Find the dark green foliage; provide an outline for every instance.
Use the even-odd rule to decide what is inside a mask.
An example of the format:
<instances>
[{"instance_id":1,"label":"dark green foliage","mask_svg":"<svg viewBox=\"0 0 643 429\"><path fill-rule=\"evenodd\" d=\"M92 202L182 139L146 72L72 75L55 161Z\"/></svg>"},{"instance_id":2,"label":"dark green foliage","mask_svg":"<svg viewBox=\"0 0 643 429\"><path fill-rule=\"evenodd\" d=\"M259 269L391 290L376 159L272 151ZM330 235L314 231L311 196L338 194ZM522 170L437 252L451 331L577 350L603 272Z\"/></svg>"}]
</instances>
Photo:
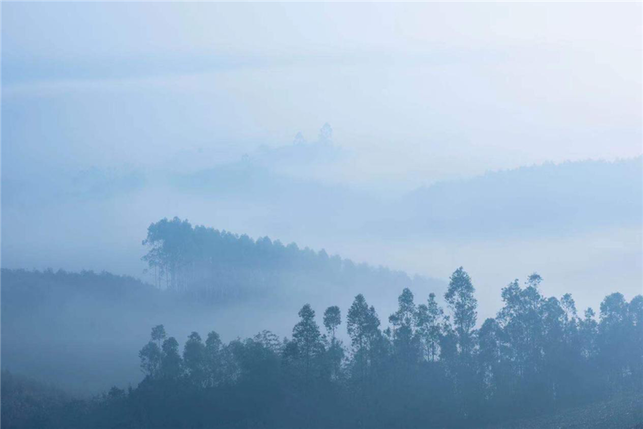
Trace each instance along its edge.
<instances>
[{"instance_id":1,"label":"dark green foliage","mask_svg":"<svg viewBox=\"0 0 643 429\"><path fill-rule=\"evenodd\" d=\"M172 380L177 379L181 376L183 363L179 354L179 345L177 340L173 337L170 337L164 341L162 347L162 353L160 371L161 378Z\"/></svg>"},{"instance_id":2,"label":"dark green foliage","mask_svg":"<svg viewBox=\"0 0 643 429\"><path fill-rule=\"evenodd\" d=\"M162 352L160 348L155 342L151 341L146 345L144 346L139 353L139 356L141 360L141 368L143 372L147 375L152 377L156 377L159 373L161 364Z\"/></svg>"},{"instance_id":3,"label":"dark green foliage","mask_svg":"<svg viewBox=\"0 0 643 429\"><path fill-rule=\"evenodd\" d=\"M305 304L299 312L300 322L297 323L293 329L293 342L296 346L298 356L308 362L312 360L321 353L322 346L320 330L315 320L315 313L309 304Z\"/></svg>"},{"instance_id":4,"label":"dark green foliage","mask_svg":"<svg viewBox=\"0 0 643 429\"><path fill-rule=\"evenodd\" d=\"M82 421L87 418L87 413L91 405L74 399L60 390L25 377L17 376L3 369L2 373L1 400L1 417L2 427L6 429L54 427L67 419Z\"/></svg>"},{"instance_id":5,"label":"dark green foliage","mask_svg":"<svg viewBox=\"0 0 643 429\"><path fill-rule=\"evenodd\" d=\"M589 405L574 407L551 414L527 419L512 420L507 423L489 425L481 429L643 429L643 395L639 394L618 395L606 401L594 402Z\"/></svg>"},{"instance_id":6,"label":"dark green foliage","mask_svg":"<svg viewBox=\"0 0 643 429\"><path fill-rule=\"evenodd\" d=\"M136 388L126 391L116 388L94 401L49 400L47 395L33 401L3 380L3 400L10 393L10 399L1 405L5 427L242 428L371 428L575 427L573 420L584 421L584 427L599 421L602 428L618 427L619 422L633 427L643 423L643 414L631 411L642 404L643 324L643 297L637 296L628 302L620 293L607 296L601 305L599 321L590 308L580 318L571 295L545 298L539 290L540 276L531 275L523 288L516 280L502 290L503 306L496 318L489 318L477 329L474 289L468 274L460 267L453 275L445 299L451 314L445 314L432 293L424 304L416 305L412 291L404 289L398 299L398 310L389 317L391 327L381 331L378 314L360 293L348 310L346 328L351 341L348 349L335 336L342 319L339 307L329 307L322 318L331 340L322 335L313 309L308 303L301 308L291 339L281 339L266 330L252 338L223 343L215 332L210 332L204 342L197 332L190 333L180 354L177 339L167 336L162 325L153 328L150 341L140 351L141 367L147 376ZM583 413L596 413L594 419L586 419ZM629 414L611 412L611 406Z\"/></svg>"},{"instance_id":7,"label":"dark green foliage","mask_svg":"<svg viewBox=\"0 0 643 429\"><path fill-rule=\"evenodd\" d=\"M336 338L335 337L336 330L341 323L341 312L338 306L332 306L328 307L324 313L324 318L323 322L325 327L332 338Z\"/></svg>"},{"instance_id":8,"label":"dark green foliage","mask_svg":"<svg viewBox=\"0 0 643 429\"><path fill-rule=\"evenodd\" d=\"M373 306L369 307L363 295L359 293L356 297L348 312L347 323L347 330L351 339L351 343L356 354L362 351L371 349L382 334L379 329L380 322Z\"/></svg>"},{"instance_id":9,"label":"dark green foliage","mask_svg":"<svg viewBox=\"0 0 643 429\"><path fill-rule=\"evenodd\" d=\"M473 332L477 318L477 302L474 296L475 290L468 275L461 266L452 274L447 292L445 295L445 299L453 315L453 322L459 348L459 352L463 355L467 355L471 353L473 346Z\"/></svg>"},{"instance_id":10,"label":"dark green foliage","mask_svg":"<svg viewBox=\"0 0 643 429\"><path fill-rule=\"evenodd\" d=\"M204 386L208 384L207 375L207 363L206 346L204 345L200 336L197 332L192 332L185 344L183 354L183 360L186 374L190 382L198 386Z\"/></svg>"},{"instance_id":11,"label":"dark green foliage","mask_svg":"<svg viewBox=\"0 0 643 429\"><path fill-rule=\"evenodd\" d=\"M416 331L421 345L422 352L427 359L432 362L436 361L440 353L440 340L443 336L443 325L446 321L443 310L437 303L435 294L431 293L426 304L419 304L415 318Z\"/></svg>"},{"instance_id":12,"label":"dark green foliage","mask_svg":"<svg viewBox=\"0 0 643 429\"><path fill-rule=\"evenodd\" d=\"M139 357L141 361L141 369L147 376L156 377L160 374L162 361L164 355L162 345L166 338L166 333L163 325L158 325L152 328L151 337L150 341L143 347L139 353Z\"/></svg>"}]
</instances>

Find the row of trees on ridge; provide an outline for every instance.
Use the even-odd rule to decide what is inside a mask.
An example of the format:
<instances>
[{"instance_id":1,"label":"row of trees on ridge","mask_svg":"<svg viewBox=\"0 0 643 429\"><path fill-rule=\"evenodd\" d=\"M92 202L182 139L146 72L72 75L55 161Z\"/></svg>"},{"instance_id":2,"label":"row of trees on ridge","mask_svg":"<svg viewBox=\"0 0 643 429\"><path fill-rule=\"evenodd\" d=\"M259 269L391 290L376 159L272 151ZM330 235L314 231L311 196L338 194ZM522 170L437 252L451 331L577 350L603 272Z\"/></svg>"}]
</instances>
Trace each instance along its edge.
<instances>
[{"instance_id":1,"label":"row of trees on ridge","mask_svg":"<svg viewBox=\"0 0 643 429\"><path fill-rule=\"evenodd\" d=\"M113 388L107 408L138 427L462 427L531 416L643 389L643 296L637 296L628 303L620 293L609 294L601 304L599 317L590 309L580 316L569 293L560 299L543 297L538 286L543 278L533 273L522 287L517 279L502 290L503 306L496 316L477 324L477 303L470 277L461 267L454 272L444 299L447 309L443 309L433 293L419 304L410 289L404 289L398 299L398 310L388 317L389 326L384 329L377 313L362 294L356 296L344 320L349 341L345 345L339 334L343 319L339 307L332 306L323 311L323 333L310 304L302 307L290 338L281 339L267 330L252 338L223 343L216 332L210 332L205 339L193 331L181 350L177 339L167 336L162 325L153 328L151 339L140 352L141 366L146 375L144 382L128 393Z\"/></svg>"}]
</instances>

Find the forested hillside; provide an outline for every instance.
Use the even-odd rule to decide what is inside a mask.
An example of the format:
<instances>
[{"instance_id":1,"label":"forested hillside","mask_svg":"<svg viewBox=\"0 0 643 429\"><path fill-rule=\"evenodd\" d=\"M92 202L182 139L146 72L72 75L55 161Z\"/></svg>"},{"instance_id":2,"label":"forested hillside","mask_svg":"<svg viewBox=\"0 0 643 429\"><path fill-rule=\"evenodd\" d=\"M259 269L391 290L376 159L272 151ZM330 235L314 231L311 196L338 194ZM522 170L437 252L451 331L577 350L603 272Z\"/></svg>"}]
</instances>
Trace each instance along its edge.
<instances>
[{"instance_id":1,"label":"forested hillside","mask_svg":"<svg viewBox=\"0 0 643 429\"><path fill-rule=\"evenodd\" d=\"M374 303L384 309L393 303L398 291L407 287L424 294L444 291L445 285L442 281L420 277L412 278L402 272L361 264L292 244L285 246L268 238L254 239L200 226L194 227L187 221L164 219L150 226L145 243L150 269L145 282L132 277L90 272L2 270L2 368L25 373L83 394L94 393L114 384L137 382L142 376L135 364L137 346L147 335L147 327L151 322L164 323L175 332L186 335L193 329L208 329L216 324L226 326L219 332L226 338L250 335L266 325L280 334L287 333L302 302L316 302L323 306L338 303L346 306L359 291L369 291L375 298Z\"/></svg>"},{"instance_id":2,"label":"forested hillside","mask_svg":"<svg viewBox=\"0 0 643 429\"><path fill-rule=\"evenodd\" d=\"M434 294L416 297L410 289L400 291L397 309L386 319L359 293L348 308L331 306L318 313L309 303L300 308L291 336L283 338L266 330L250 338L224 342L216 331L190 333L182 344L162 325L153 326L148 342L137 352L145 378L137 387L125 389L116 387L93 401L53 403L50 398L36 421L15 418L26 396L4 391L11 399L3 402L3 424L16 428L36 426L40 427L225 428L233 427L338 428L372 427L381 428L436 428L505 427L506 422L515 422L516 427L529 427L529 421L542 423L539 427L578 428L572 416L590 408L597 411L595 418L606 428L630 428L643 423L636 409L643 392L643 295L628 301L618 292L604 298L598 315L589 308L580 315L569 293L559 298L543 296L540 291L541 277L533 273L522 286L517 279L502 290L503 306L495 317L480 323L474 285L469 275L461 267L452 274L442 307ZM619 408L625 415L604 410L607 403ZM346 331L349 339L344 343L338 335L341 329Z\"/></svg>"},{"instance_id":3,"label":"forested hillside","mask_svg":"<svg viewBox=\"0 0 643 429\"><path fill-rule=\"evenodd\" d=\"M643 394L618 394L607 400L592 403L559 411L554 413L526 419L514 420L504 423L491 425L483 429L643 429Z\"/></svg>"},{"instance_id":4,"label":"forested hillside","mask_svg":"<svg viewBox=\"0 0 643 429\"><path fill-rule=\"evenodd\" d=\"M643 158L636 158L612 162L596 161L570 162L558 164L551 163L495 172L464 180L443 181L417 190L405 196L396 211L404 221L397 231L420 236L462 236L481 238L518 235L523 237L577 233L617 225L621 227L638 227L643 213L643 202L640 197L643 193Z\"/></svg>"},{"instance_id":5,"label":"forested hillside","mask_svg":"<svg viewBox=\"0 0 643 429\"><path fill-rule=\"evenodd\" d=\"M3 179L3 222L7 224L2 237L3 268L63 268L71 272L87 269L139 276L146 266L140 244L150 223L171 214L191 221L193 225L215 226L223 236L223 230L248 235L256 240L268 234L275 248L277 239L282 240L285 255L292 240L301 248L326 249L330 260L334 253L356 260L446 279L452 266L464 264L496 292L509 280L503 273L508 266L518 275L537 268L557 287L566 287L585 305L594 305L618 283L620 292L630 295L641 281L640 254L643 159L638 157L616 162L586 161L538 165L493 172L461 179L446 178L415 191L396 191L385 195L342 183L333 183L287 175L251 161L216 165L196 171L176 172L165 169L144 169L133 166L112 169L94 168L81 173L49 171L47 181L31 175L22 182ZM230 289L242 293L244 279L255 281L254 268L238 266L238 273L220 272L221 282L238 285ZM316 281L317 277L305 279L280 271L301 287ZM219 238L232 246L241 247L237 240ZM325 285L315 284L306 289L321 290ZM194 269L191 274L198 278L206 274ZM258 281L267 285L273 280L265 278ZM381 303L394 301L392 294ZM152 275L146 280L156 283Z\"/></svg>"},{"instance_id":6,"label":"forested hillside","mask_svg":"<svg viewBox=\"0 0 643 429\"><path fill-rule=\"evenodd\" d=\"M254 240L246 235L239 235L202 226L192 226L188 221L175 218L171 220L163 219L149 226L147 237L142 243L150 249L143 259L148 263L153 277L159 288L196 294L215 301L234 299L251 300L264 299L280 295L315 294L318 288L323 288L324 294L354 292L366 288L373 293L391 294L394 290L405 287L423 288L441 286L439 281L418 276L411 278L406 273L382 267L373 267L366 264L356 264L350 260L328 255L325 250L316 251L306 248L300 249L294 242L285 246L279 241L264 237Z\"/></svg>"}]
</instances>

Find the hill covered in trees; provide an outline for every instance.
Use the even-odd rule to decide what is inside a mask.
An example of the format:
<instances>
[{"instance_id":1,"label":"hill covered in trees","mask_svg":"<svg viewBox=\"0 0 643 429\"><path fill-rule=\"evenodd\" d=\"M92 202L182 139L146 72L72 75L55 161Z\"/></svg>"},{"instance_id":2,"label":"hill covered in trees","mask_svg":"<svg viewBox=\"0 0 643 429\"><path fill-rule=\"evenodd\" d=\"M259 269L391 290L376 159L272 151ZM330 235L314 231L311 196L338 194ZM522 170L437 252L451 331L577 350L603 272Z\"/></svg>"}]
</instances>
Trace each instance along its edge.
<instances>
[{"instance_id":1,"label":"hill covered in trees","mask_svg":"<svg viewBox=\"0 0 643 429\"><path fill-rule=\"evenodd\" d=\"M643 193L643 157L612 162L598 161L569 162L558 164L550 163L488 173L473 178L439 182L416 190L404 196L395 211L401 220L401 225L391 227L394 232L416 235L448 236L452 238L460 236L481 238L515 236L527 237L531 235L550 236L583 232L598 228L621 227L639 227L643 211L643 203L640 197Z\"/></svg>"},{"instance_id":2,"label":"hill covered in trees","mask_svg":"<svg viewBox=\"0 0 643 429\"><path fill-rule=\"evenodd\" d=\"M139 381L142 375L135 364L137 347L146 336L149 322L162 323L180 335L217 324L224 327L219 332L225 338L249 335L267 324L279 334L286 334L293 322L301 302L348 305L359 290L370 291L376 298L374 303L384 309L401 289L408 287L425 294L443 291L446 285L440 280L409 276L402 272L361 264L292 244L285 246L268 238L254 239L200 226L194 227L187 221L164 219L150 226L145 241L151 284L131 277L105 273L52 271L2 270L2 367L18 373L25 373L83 394L94 393L110 385Z\"/></svg>"},{"instance_id":3,"label":"hill covered in trees","mask_svg":"<svg viewBox=\"0 0 643 429\"><path fill-rule=\"evenodd\" d=\"M530 427L528 422L542 422L541 429L558 421L556 428L575 428L578 421L563 420L582 410L596 409L604 428L642 425L641 414L636 412L643 394L643 295L628 301L618 292L604 298L598 316L589 308L580 316L569 293L559 298L542 296L539 286L543 278L533 273L522 286L517 279L502 290L503 306L495 317L478 324L475 289L469 276L461 267L452 274L442 307L434 294L417 298L410 289L402 289L396 310L388 317L388 326L362 293L356 296L349 307L329 306L319 317L311 304L302 306L290 337L284 338L265 330L253 337L224 342L216 331L190 333L183 345L158 324L138 353L145 377L136 388L115 388L94 400L47 406L48 413L39 416L38 427L76 427L225 428L232 427L353 428L357 427L396 428L420 427L435 428L505 427L505 422L523 422L510 427ZM10 427L30 427L34 422L3 420ZM626 415L604 412L606 406L618 406ZM19 408L20 395L11 395L13 409ZM345 344L337 333L344 328L348 336Z\"/></svg>"},{"instance_id":4,"label":"hill covered in trees","mask_svg":"<svg viewBox=\"0 0 643 429\"><path fill-rule=\"evenodd\" d=\"M419 276L410 277L404 272L391 270L385 267L373 267L365 263L359 264L335 255L328 255L325 250L316 251L306 248L300 249L294 242L284 246L280 241L264 237L254 240L246 235L239 235L202 226L193 226L187 221L176 217L170 220L163 219L149 226L147 236L143 243L149 250L143 259L147 262L157 285L161 288L195 294L217 301L232 299L264 299L283 294L290 296L299 292L314 294L316 290L322 289L325 295L336 293L355 293L364 288L373 293L389 295L404 287L423 288L438 288L443 285L437 280Z\"/></svg>"},{"instance_id":5,"label":"hill covered in trees","mask_svg":"<svg viewBox=\"0 0 643 429\"><path fill-rule=\"evenodd\" d=\"M640 253L643 159L639 157L615 162L588 161L537 165L430 183L422 189L379 193L356 186L290 175L267 167L273 161L220 164L206 162L182 172L131 167L96 169L77 175L72 171L30 177L24 185L3 179L3 268L60 267L72 272L88 269L139 276L147 264L141 261L141 242L150 223L171 214L202 224L257 237L267 235L274 241L279 237L284 245L295 240L303 250L304 245L359 260L444 278L449 275L447 267L463 264L478 275L480 284L500 286L510 279L491 273L503 273L507 266L521 274L537 268L557 287L568 287L583 304L592 305L613 290L608 285L618 282L619 290L629 296L641 281ZM529 261L525 262L524 250L529 249ZM580 284L589 293L581 295ZM393 295L382 302L393 302Z\"/></svg>"},{"instance_id":6,"label":"hill covered in trees","mask_svg":"<svg viewBox=\"0 0 643 429\"><path fill-rule=\"evenodd\" d=\"M617 394L611 399L595 402L585 405L562 410L555 413L527 419L514 420L506 423L491 425L483 429L623 429L643 429L643 394Z\"/></svg>"},{"instance_id":7,"label":"hill covered in trees","mask_svg":"<svg viewBox=\"0 0 643 429\"><path fill-rule=\"evenodd\" d=\"M2 291L2 369L31 376L39 380L55 384L73 393L90 394L106 388L111 383L125 383L138 380L140 371L129 369L133 361L129 356L140 341L137 325L156 319L161 312L169 316L171 326L175 318L172 311L185 312L185 305L174 302L151 285L130 277L90 272L73 273L49 270L41 271L11 270L3 269L1 273Z\"/></svg>"}]
</instances>

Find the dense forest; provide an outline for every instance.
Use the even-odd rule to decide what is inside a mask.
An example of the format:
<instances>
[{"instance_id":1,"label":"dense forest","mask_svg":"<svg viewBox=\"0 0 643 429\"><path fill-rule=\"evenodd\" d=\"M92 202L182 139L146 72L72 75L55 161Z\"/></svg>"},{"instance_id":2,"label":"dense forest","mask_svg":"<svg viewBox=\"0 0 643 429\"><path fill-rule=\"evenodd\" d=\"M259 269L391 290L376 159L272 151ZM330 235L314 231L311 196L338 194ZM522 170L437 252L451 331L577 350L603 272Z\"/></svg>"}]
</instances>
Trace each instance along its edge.
<instances>
[{"instance_id":1,"label":"dense forest","mask_svg":"<svg viewBox=\"0 0 643 429\"><path fill-rule=\"evenodd\" d=\"M393 287L417 287L436 286L436 281L419 276L410 277L404 272L391 270L385 267L373 267L365 263L357 264L349 259L344 259L336 255L330 255L323 249L317 252L307 247L300 249L294 242L284 246L280 241L264 237L254 240L246 235L240 235L203 226L194 226L188 221L176 217L170 220L165 218L149 226L146 239L142 243L149 248L143 259L147 262L155 284L160 288L184 292L217 302L234 299L265 299L275 295L284 284L305 284L314 289L316 284L330 286L346 291L368 285L370 291L389 290Z\"/></svg>"},{"instance_id":2,"label":"dense forest","mask_svg":"<svg viewBox=\"0 0 643 429\"><path fill-rule=\"evenodd\" d=\"M643 418L637 410L643 389L643 295L628 301L618 292L604 298L598 315L590 308L580 315L569 293L559 298L543 296L539 288L542 278L534 272L522 286L518 279L502 289L503 306L495 317L478 324L478 307L472 280L462 267L454 271L444 297L444 308L433 293L417 299L407 287L399 294L397 310L384 321L361 293L356 296L348 309L330 306L318 315L310 304L302 306L290 338L281 338L267 330L251 338L223 342L215 330L203 335L193 331L182 345L160 325L152 327L149 341L139 350L140 368L146 376L137 387L115 388L91 401L40 399L6 373L14 383L3 383L2 421L5 428L34 427L203 428L230 427L409 428L478 427L537 416L620 397L633 398L635 413L624 416L632 427L643 422ZM340 333L343 329L349 335L344 342Z\"/></svg>"},{"instance_id":3,"label":"dense forest","mask_svg":"<svg viewBox=\"0 0 643 429\"><path fill-rule=\"evenodd\" d=\"M51 270L36 271L2 269L2 368L54 384L67 390L86 395L104 390L113 384L137 383L143 377L136 365L136 351L147 336L148 325L162 323L178 337L186 336L193 330L203 331L218 325L220 335L227 339L254 334L259 327L267 327L282 336L288 333L303 302L310 302L322 307L333 305L348 306L356 294L366 290L379 310L389 312L393 310L397 293L405 287L425 296L432 291L442 295L447 282L363 264L292 244L285 246L266 237L254 240L246 236L199 226L194 227L188 221L176 219L164 219L150 225L146 234L136 240L139 244L145 238L139 252L149 264L149 272L140 279L103 272Z\"/></svg>"}]
</instances>

